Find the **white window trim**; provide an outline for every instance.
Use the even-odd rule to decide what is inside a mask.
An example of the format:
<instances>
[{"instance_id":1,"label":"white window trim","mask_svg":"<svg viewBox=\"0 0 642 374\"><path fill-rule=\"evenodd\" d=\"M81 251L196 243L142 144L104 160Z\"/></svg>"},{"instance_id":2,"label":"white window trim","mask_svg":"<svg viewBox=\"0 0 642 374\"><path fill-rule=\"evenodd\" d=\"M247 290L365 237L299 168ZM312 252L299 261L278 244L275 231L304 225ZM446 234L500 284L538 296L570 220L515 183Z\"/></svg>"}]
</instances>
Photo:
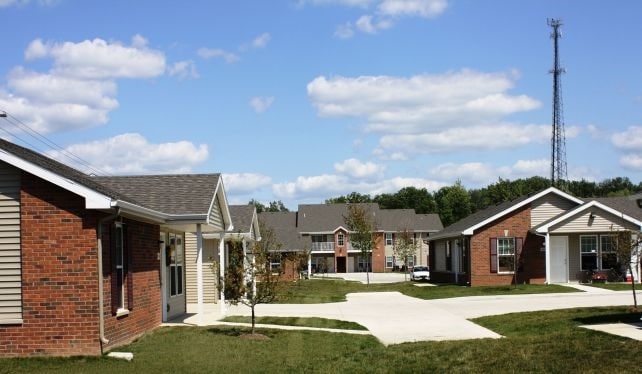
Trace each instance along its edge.
<instances>
[{"instance_id":1,"label":"white window trim","mask_svg":"<svg viewBox=\"0 0 642 374\"><path fill-rule=\"evenodd\" d=\"M386 246L390 246L393 245L394 242L393 237L393 233L390 233L386 232L385 235L385 244Z\"/></svg>"},{"instance_id":2,"label":"white window trim","mask_svg":"<svg viewBox=\"0 0 642 374\"><path fill-rule=\"evenodd\" d=\"M385 260L386 262L386 268L389 269L394 268L395 261L394 260L394 256L386 256ZM389 261L387 260L390 259L390 262L391 266L388 266Z\"/></svg>"},{"instance_id":3,"label":"white window trim","mask_svg":"<svg viewBox=\"0 0 642 374\"><path fill-rule=\"evenodd\" d=\"M600 252L600 240L599 235L595 234L592 234L588 235L580 235L579 240L579 263L580 271L586 271L599 270L601 269ZM582 248L582 238L584 238L585 237L594 237L596 240L596 250L595 254L596 258L596 263L597 269L583 269L582 266L582 259L583 255Z\"/></svg>"},{"instance_id":4,"label":"white window trim","mask_svg":"<svg viewBox=\"0 0 642 374\"><path fill-rule=\"evenodd\" d=\"M515 262L516 250L516 237L498 237L497 240L497 274L513 274L515 273L514 269L513 271L500 271L500 266L499 262L501 256L506 257L512 256L514 260L512 261ZM499 247L500 247L499 243L501 239L512 239L513 247L512 245L513 250L513 254L511 255L500 255Z\"/></svg>"},{"instance_id":5,"label":"white window trim","mask_svg":"<svg viewBox=\"0 0 642 374\"><path fill-rule=\"evenodd\" d=\"M338 246L344 246L345 244L345 240L344 235L343 233L339 233L337 236L337 242Z\"/></svg>"}]
</instances>

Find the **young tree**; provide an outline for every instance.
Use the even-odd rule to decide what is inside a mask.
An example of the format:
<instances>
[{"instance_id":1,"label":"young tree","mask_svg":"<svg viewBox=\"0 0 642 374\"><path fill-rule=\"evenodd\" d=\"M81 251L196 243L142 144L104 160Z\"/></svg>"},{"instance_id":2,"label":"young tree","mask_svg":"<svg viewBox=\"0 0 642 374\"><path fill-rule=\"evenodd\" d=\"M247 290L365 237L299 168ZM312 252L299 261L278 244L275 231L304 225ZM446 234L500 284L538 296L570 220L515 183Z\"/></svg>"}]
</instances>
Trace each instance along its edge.
<instances>
[{"instance_id":1,"label":"young tree","mask_svg":"<svg viewBox=\"0 0 642 374\"><path fill-rule=\"evenodd\" d=\"M637 299L635 287L635 280L634 278L636 273L634 269L639 269L640 257L642 254L642 233L625 230L626 231L616 231L614 236L615 240L614 241L615 250L622 266L629 272L631 276L630 280L634 304L634 307L637 311Z\"/></svg>"},{"instance_id":2,"label":"young tree","mask_svg":"<svg viewBox=\"0 0 642 374\"><path fill-rule=\"evenodd\" d=\"M409 270L408 263L408 258L415 255L417 248L414 238L413 232L407 228L403 229L395 234L395 238L393 250L395 257L403 259L405 267L404 280L407 280L407 275Z\"/></svg>"},{"instance_id":3,"label":"young tree","mask_svg":"<svg viewBox=\"0 0 642 374\"><path fill-rule=\"evenodd\" d=\"M353 247L358 250L363 258L370 259L369 263L372 264L372 250L376 245L376 237L374 232L376 229L374 219L371 212L362 205L356 204L349 204L348 209L347 216L344 216L344 221L349 231L349 239ZM369 285L369 265L366 269L367 285Z\"/></svg>"},{"instance_id":4,"label":"young tree","mask_svg":"<svg viewBox=\"0 0 642 374\"><path fill-rule=\"evenodd\" d=\"M281 245L276 239L274 232L267 226L260 223L261 241L255 242L247 256L243 255L242 243L238 240L233 240L230 245L229 256L229 264L225 271L224 281L218 283L223 290L227 300L233 305L240 303L247 306L251 309L251 321L252 325L251 334L255 334L255 323L256 319L255 310L256 305L270 303L276 300L278 293L281 270L274 272L271 266L272 260L274 256L282 257L280 251Z\"/></svg>"}]
</instances>

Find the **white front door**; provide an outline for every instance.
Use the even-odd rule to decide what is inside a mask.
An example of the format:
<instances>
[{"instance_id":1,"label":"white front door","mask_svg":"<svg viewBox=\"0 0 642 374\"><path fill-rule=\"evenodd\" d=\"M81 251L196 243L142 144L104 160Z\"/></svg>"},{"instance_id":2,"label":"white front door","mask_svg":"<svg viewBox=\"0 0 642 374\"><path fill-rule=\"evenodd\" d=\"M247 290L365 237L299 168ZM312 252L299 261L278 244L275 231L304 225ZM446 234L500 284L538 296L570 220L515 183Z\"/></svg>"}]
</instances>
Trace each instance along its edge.
<instances>
[{"instance_id":1,"label":"white front door","mask_svg":"<svg viewBox=\"0 0 642 374\"><path fill-rule=\"evenodd\" d=\"M185 284L184 248L183 235L174 233L161 233L161 239L164 249L162 257L163 261L161 265L163 268L164 276L162 280L163 284L163 313L164 321L170 320L176 317L186 313Z\"/></svg>"},{"instance_id":2,"label":"white front door","mask_svg":"<svg viewBox=\"0 0 642 374\"><path fill-rule=\"evenodd\" d=\"M551 283L568 283L568 236L550 236L550 257L551 255L550 264L551 268L550 271Z\"/></svg>"}]
</instances>

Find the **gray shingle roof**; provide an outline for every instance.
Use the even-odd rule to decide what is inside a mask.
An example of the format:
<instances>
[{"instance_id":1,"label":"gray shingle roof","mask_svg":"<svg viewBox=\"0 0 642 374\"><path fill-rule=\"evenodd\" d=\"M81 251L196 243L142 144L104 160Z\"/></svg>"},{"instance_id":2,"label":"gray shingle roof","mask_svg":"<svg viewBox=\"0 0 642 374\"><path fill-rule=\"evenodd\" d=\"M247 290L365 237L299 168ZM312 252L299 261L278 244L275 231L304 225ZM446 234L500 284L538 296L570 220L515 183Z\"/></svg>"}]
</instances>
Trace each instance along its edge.
<instances>
[{"instance_id":1,"label":"gray shingle roof","mask_svg":"<svg viewBox=\"0 0 642 374\"><path fill-rule=\"evenodd\" d=\"M629 197L611 197L609 198L598 198L592 199L609 207L627 215L638 220L642 220L642 209L637 205L637 201Z\"/></svg>"},{"instance_id":2,"label":"gray shingle roof","mask_svg":"<svg viewBox=\"0 0 642 374\"><path fill-rule=\"evenodd\" d=\"M299 231L308 233L311 232L332 232L340 226L346 227L344 218L348 213L348 204L301 204L298 208L299 215L298 220ZM367 210L373 213L376 218L380 210L378 204L372 203L366 204L358 204Z\"/></svg>"},{"instance_id":3,"label":"gray shingle roof","mask_svg":"<svg viewBox=\"0 0 642 374\"><path fill-rule=\"evenodd\" d=\"M297 226L297 212L262 212L258 214L258 220L273 231L277 239L282 245L282 250L301 250L306 249L305 241L304 241L299 233Z\"/></svg>"},{"instance_id":4,"label":"gray shingle roof","mask_svg":"<svg viewBox=\"0 0 642 374\"><path fill-rule=\"evenodd\" d=\"M248 233L251 231L255 209L255 205L230 205L229 208L232 221L234 224L234 232Z\"/></svg>"},{"instance_id":5,"label":"gray shingle roof","mask_svg":"<svg viewBox=\"0 0 642 374\"><path fill-rule=\"evenodd\" d=\"M395 232L406 229L419 232L436 232L444 228L439 217L437 214L416 214L413 209L381 209L378 213L377 229L381 231L391 232Z\"/></svg>"},{"instance_id":6,"label":"gray shingle roof","mask_svg":"<svg viewBox=\"0 0 642 374\"><path fill-rule=\"evenodd\" d=\"M90 177L98 183L133 199L144 207L168 214L178 215L201 214L207 214L221 174L186 174L184 175L153 175L131 176Z\"/></svg>"},{"instance_id":7,"label":"gray shingle roof","mask_svg":"<svg viewBox=\"0 0 642 374\"><path fill-rule=\"evenodd\" d=\"M431 237L431 239L435 239L459 236L467 229L482 222L487 219L529 198L532 195L525 195L514 200L501 203L476 212L448 226L441 231Z\"/></svg>"}]
</instances>

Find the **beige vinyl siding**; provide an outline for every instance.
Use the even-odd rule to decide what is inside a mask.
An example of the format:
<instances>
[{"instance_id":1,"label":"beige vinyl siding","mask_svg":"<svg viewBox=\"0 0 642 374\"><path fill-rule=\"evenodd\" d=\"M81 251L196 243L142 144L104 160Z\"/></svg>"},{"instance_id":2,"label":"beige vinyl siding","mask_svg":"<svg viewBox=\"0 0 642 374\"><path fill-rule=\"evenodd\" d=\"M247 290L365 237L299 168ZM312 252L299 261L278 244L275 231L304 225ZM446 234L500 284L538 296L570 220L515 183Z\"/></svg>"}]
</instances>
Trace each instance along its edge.
<instances>
[{"instance_id":1,"label":"beige vinyl siding","mask_svg":"<svg viewBox=\"0 0 642 374\"><path fill-rule=\"evenodd\" d=\"M579 234L573 234L568 236L569 238L568 256L569 272L569 281L575 281L580 279L579 275L580 269L580 253Z\"/></svg>"},{"instance_id":2,"label":"beige vinyl siding","mask_svg":"<svg viewBox=\"0 0 642 374\"><path fill-rule=\"evenodd\" d=\"M607 232L621 230L638 230L638 227L626 221L619 217L613 215L598 208L593 208L595 209L585 211L556 225L549 230L552 233L586 233ZM590 219L591 211L594 215L594 218Z\"/></svg>"},{"instance_id":3,"label":"beige vinyl siding","mask_svg":"<svg viewBox=\"0 0 642 374\"><path fill-rule=\"evenodd\" d=\"M216 275L217 269L212 268L213 261L218 262L218 240L208 239L203 239L203 246L202 268L203 276L203 297L205 303L216 303L217 299L217 279ZM186 291L187 303L197 303L197 268L196 259L197 261L196 235L189 233L185 233L185 240L186 270Z\"/></svg>"},{"instance_id":4,"label":"beige vinyl siding","mask_svg":"<svg viewBox=\"0 0 642 374\"><path fill-rule=\"evenodd\" d=\"M435 252L434 250L435 258L435 270L444 271L446 271L446 255L445 251L446 245L446 241L437 241L435 244Z\"/></svg>"},{"instance_id":5,"label":"beige vinyl siding","mask_svg":"<svg viewBox=\"0 0 642 374\"><path fill-rule=\"evenodd\" d=\"M221 231L225 229L225 224L223 220L221 207L220 202L218 196L215 196L210 213L209 218L209 225L217 229L215 230Z\"/></svg>"},{"instance_id":6,"label":"beige vinyl siding","mask_svg":"<svg viewBox=\"0 0 642 374\"><path fill-rule=\"evenodd\" d=\"M536 200L531 203L532 208L531 211L531 227L536 226L564 212L577 205L577 204L552 193L550 193Z\"/></svg>"},{"instance_id":7,"label":"beige vinyl siding","mask_svg":"<svg viewBox=\"0 0 642 374\"><path fill-rule=\"evenodd\" d=\"M21 275L20 216L20 186L21 180L20 171L4 163L0 163L0 324L7 323L22 323Z\"/></svg>"}]
</instances>

